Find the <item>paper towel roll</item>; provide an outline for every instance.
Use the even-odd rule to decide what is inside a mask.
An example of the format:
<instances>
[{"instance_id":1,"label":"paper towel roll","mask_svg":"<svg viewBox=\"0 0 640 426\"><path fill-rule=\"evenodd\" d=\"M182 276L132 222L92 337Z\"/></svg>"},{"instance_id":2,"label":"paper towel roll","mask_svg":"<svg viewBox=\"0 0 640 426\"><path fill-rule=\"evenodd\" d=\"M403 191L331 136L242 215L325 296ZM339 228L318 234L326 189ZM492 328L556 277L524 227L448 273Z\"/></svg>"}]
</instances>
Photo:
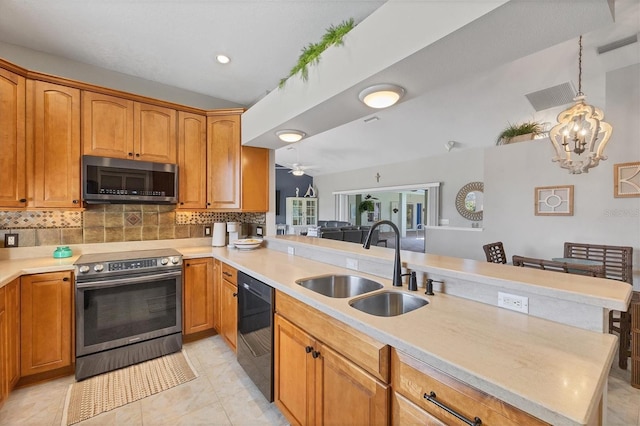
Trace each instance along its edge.
<instances>
[{"instance_id":1,"label":"paper towel roll","mask_svg":"<svg viewBox=\"0 0 640 426\"><path fill-rule=\"evenodd\" d=\"M217 247L222 247L226 245L226 223L214 223L212 241L212 246Z\"/></svg>"}]
</instances>

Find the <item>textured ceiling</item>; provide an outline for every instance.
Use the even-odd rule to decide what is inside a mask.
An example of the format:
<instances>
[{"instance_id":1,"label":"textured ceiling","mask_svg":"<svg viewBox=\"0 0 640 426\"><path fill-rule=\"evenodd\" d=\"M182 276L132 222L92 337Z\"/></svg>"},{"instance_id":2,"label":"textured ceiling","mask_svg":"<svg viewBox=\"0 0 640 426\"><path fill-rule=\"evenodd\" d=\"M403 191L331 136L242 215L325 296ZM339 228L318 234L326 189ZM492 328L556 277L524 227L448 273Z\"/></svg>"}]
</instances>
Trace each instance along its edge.
<instances>
[{"instance_id":1,"label":"textured ceiling","mask_svg":"<svg viewBox=\"0 0 640 426\"><path fill-rule=\"evenodd\" d=\"M328 27L351 17L361 23L387 2L365 0L0 0L0 42L18 46L225 100L248 107L272 91L295 63L302 46L319 40ZM558 111L550 110L536 112L526 98L526 94L570 81L576 86L577 38L552 40L543 20L531 15L529 5L543 3L575 6L575 13L566 13L567 26L580 22L585 5L606 0L511 0L512 9L521 8L521 18L534 22L529 33L518 33L519 21L509 21L507 26L493 26L490 32L477 34L477 43L482 45L473 52L478 58L495 57L499 49L494 42L481 43L504 33L505 46L522 44L532 37L540 40L542 50L524 53L519 57L480 68L469 65L469 54L458 51L438 52L440 64L409 59L401 66L381 71L377 77L409 84L410 93L397 105L384 111L359 112L360 117L311 135L293 150L277 149L276 160L284 164L298 162L317 166L308 173L318 175L430 156L447 154L444 145L449 139L457 142L455 150L489 146L495 143L495 136L507 123L535 119L544 121L553 120ZM599 56L595 48L640 32L640 0L616 0L616 21L590 30L584 37L584 90L589 101L604 108L604 72L640 61L640 42ZM480 0L388 0L409 8L419 5L436 6L447 16L446 10ZM320 107L320 115L310 118L319 122L330 115L361 107L354 95ZM231 56L231 63L224 67L214 60L218 52ZM379 119L365 123L364 119L374 116Z\"/></svg>"},{"instance_id":2,"label":"textured ceiling","mask_svg":"<svg viewBox=\"0 0 640 426\"><path fill-rule=\"evenodd\" d=\"M343 1L335 0L129 0L57 0L53 1L31 0L0 0L0 41L203 94L248 106L278 85L280 79L286 76L296 61L301 48L309 43L318 41L329 26L353 17L358 23L385 2L370 0ZM216 62L215 58L221 52L231 57L231 63L224 66Z\"/></svg>"}]
</instances>

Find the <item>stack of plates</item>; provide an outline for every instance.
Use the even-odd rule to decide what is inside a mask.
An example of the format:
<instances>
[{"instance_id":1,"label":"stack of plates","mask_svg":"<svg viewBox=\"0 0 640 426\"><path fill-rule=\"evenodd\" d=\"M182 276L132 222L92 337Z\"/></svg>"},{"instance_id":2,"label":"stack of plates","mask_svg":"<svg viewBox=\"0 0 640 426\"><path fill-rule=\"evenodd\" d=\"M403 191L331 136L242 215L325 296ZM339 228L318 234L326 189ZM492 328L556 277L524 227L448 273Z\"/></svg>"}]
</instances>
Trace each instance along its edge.
<instances>
[{"instance_id":1,"label":"stack of plates","mask_svg":"<svg viewBox=\"0 0 640 426\"><path fill-rule=\"evenodd\" d=\"M259 247L261 245L262 241L261 239L249 238L251 239L239 239L234 241L233 243L237 249L248 250L254 249Z\"/></svg>"}]
</instances>

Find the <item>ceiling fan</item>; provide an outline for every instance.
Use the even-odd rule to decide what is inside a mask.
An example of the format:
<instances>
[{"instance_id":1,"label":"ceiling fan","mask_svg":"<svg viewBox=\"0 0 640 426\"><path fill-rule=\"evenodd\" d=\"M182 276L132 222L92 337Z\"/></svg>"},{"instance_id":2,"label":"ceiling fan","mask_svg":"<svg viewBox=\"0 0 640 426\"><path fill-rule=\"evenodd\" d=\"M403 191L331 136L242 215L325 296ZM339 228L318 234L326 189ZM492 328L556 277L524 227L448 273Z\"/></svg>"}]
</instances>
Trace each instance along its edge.
<instances>
[{"instance_id":1,"label":"ceiling fan","mask_svg":"<svg viewBox=\"0 0 640 426\"><path fill-rule=\"evenodd\" d=\"M296 150L296 163L283 163L287 166L283 166L276 164L276 169L291 169L287 172L295 176L301 176L305 175L305 170L312 169L314 168L314 166L304 165L299 162L299 156L298 152L297 147L292 146L287 148L287 150Z\"/></svg>"}]
</instances>

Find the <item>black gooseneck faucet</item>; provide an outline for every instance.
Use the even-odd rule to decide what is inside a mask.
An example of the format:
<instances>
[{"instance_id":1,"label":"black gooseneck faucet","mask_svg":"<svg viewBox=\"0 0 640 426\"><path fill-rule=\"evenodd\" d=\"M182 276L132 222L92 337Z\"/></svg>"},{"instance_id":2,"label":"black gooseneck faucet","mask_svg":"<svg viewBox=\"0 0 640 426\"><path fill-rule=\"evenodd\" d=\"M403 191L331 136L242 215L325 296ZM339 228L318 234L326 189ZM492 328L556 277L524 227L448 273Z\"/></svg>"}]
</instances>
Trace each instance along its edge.
<instances>
[{"instance_id":1,"label":"black gooseneck faucet","mask_svg":"<svg viewBox=\"0 0 640 426\"><path fill-rule=\"evenodd\" d=\"M363 248L369 249L371 244L372 234L375 229L381 225L385 224L391 226L395 233L395 257L393 274L392 281L393 286L402 286L401 268L400 253L400 234L399 230L396 225L392 222L388 220L382 220L374 223L371 227L364 241Z\"/></svg>"}]
</instances>

